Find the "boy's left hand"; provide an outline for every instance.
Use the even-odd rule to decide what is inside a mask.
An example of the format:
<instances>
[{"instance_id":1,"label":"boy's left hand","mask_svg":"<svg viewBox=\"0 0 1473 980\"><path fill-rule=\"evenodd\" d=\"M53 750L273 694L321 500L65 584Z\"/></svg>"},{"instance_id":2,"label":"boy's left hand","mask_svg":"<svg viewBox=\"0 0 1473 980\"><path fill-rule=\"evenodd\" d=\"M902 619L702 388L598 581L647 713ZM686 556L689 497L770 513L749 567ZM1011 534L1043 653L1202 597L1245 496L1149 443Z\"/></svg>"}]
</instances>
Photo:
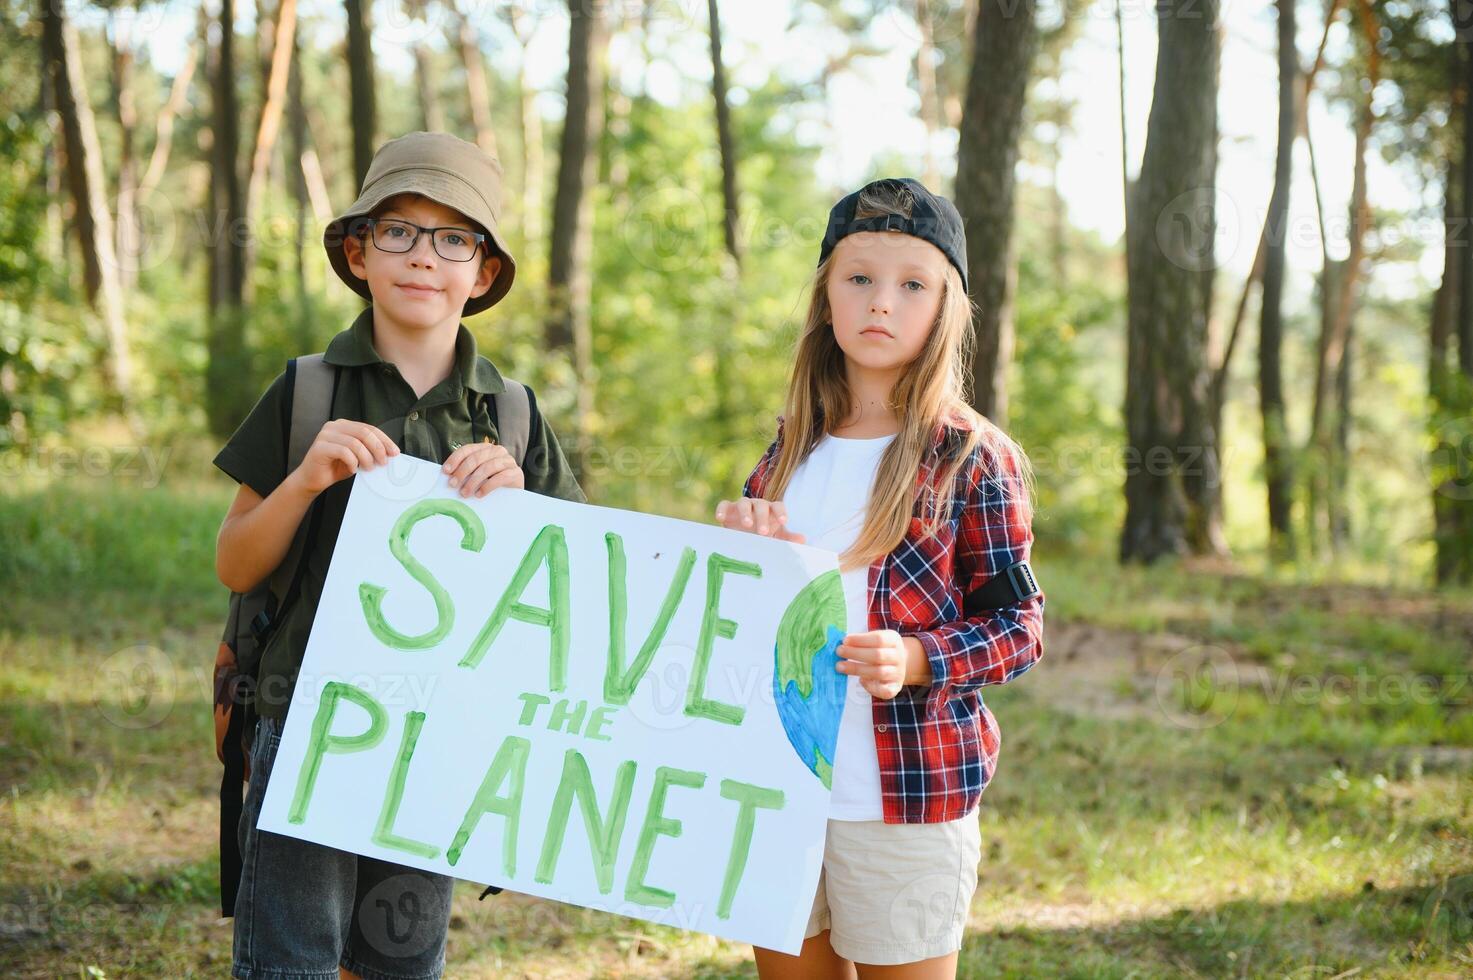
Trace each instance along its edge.
<instances>
[{"instance_id":1,"label":"boy's left hand","mask_svg":"<svg viewBox=\"0 0 1473 980\"><path fill-rule=\"evenodd\" d=\"M886 629L846 635L837 652L841 659L835 667L839 672L856 677L873 698L884 700L893 699L906 684L928 684L931 678L929 664L920 643L912 637L904 637L895 631Z\"/></svg>"},{"instance_id":2,"label":"boy's left hand","mask_svg":"<svg viewBox=\"0 0 1473 980\"><path fill-rule=\"evenodd\" d=\"M524 473L506 448L498 444L484 442L463 445L453 451L441 468L448 475L451 488L458 489L462 497L484 497L493 490L503 487L525 489Z\"/></svg>"}]
</instances>

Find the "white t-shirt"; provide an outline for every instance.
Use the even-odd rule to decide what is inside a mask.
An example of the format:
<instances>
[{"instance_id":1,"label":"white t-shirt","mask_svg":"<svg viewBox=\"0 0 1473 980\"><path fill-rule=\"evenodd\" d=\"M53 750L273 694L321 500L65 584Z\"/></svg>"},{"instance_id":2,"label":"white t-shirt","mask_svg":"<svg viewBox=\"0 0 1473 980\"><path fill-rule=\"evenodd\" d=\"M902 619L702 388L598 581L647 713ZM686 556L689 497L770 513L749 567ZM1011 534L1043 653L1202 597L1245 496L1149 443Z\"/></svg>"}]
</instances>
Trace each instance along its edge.
<instances>
[{"instance_id":1,"label":"white t-shirt","mask_svg":"<svg viewBox=\"0 0 1473 980\"><path fill-rule=\"evenodd\" d=\"M805 535L807 545L843 553L857 538L865 517L868 500L881 457L894 435L863 439L839 438L830 435L822 438L808 457L798 466L782 498L788 514L787 529ZM848 821L883 820L883 809L879 768L873 727L872 698L855 676L849 674L846 699L833 762L830 819ZM868 599L868 567L861 567L844 573L846 593L854 589ZM850 632L866 632L868 621L850 627Z\"/></svg>"}]
</instances>

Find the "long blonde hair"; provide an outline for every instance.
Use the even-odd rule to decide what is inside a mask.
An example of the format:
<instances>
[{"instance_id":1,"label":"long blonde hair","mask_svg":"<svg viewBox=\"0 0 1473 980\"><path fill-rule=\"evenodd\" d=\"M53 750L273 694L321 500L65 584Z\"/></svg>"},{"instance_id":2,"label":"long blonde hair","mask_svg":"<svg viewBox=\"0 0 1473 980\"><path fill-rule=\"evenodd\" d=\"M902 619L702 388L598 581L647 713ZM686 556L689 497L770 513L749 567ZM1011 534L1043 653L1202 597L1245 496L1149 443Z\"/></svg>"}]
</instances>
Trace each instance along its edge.
<instances>
[{"instance_id":1,"label":"long blonde hair","mask_svg":"<svg viewBox=\"0 0 1473 980\"><path fill-rule=\"evenodd\" d=\"M939 311L922 351L905 367L890 393L888 407L896 413L902 428L883 452L871 490L864 524L854 543L839 556L845 571L879 559L897 548L910 530L918 494L921 499L925 534L933 534L951 518L953 495L947 492L967 458L980 444L991 450L989 457L1015 452L1021 474L1027 479L1027 459L1011 439L967 403L974 308L957 271L948 262ZM764 494L770 500L781 500L796 470L824 435L832 433L853 410L843 353L834 336L827 286L832 254L814 272L807 315L796 346L794 368L787 391L780 443L773 474ZM911 217L912 199L908 190L876 188L861 194L854 219L893 214ZM939 426L949 426L959 437L945 459L935 456ZM922 469L943 466L939 479L917 480Z\"/></svg>"}]
</instances>

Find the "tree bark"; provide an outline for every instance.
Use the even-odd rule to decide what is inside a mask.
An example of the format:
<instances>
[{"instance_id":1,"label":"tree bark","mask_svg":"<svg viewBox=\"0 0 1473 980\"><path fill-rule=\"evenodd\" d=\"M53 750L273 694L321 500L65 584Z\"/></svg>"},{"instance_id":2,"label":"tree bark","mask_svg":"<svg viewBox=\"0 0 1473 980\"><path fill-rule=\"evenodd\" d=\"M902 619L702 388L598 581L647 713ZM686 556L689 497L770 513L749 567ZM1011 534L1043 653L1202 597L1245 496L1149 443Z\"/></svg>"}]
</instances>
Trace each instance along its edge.
<instances>
[{"instance_id":1,"label":"tree bark","mask_svg":"<svg viewBox=\"0 0 1473 980\"><path fill-rule=\"evenodd\" d=\"M539 242L543 236L543 195L545 179L542 120L535 103L535 96L527 70L527 47L535 26L528 23L525 11L517 4L508 4L506 14L513 34L519 43L520 51L517 66L517 79L521 133L521 224L525 242Z\"/></svg>"},{"instance_id":2,"label":"tree bark","mask_svg":"<svg viewBox=\"0 0 1473 980\"><path fill-rule=\"evenodd\" d=\"M354 171L357 183L355 190L361 187L370 165L376 146L376 113L375 76L369 18L369 0L344 0L347 17L347 45L346 49L350 79L350 94Z\"/></svg>"},{"instance_id":3,"label":"tree bark","mask_svg":"<svg viewBox=\"0 0 1473 980\"><path fill-rule=\"evenodd\" d=\"M172 138L175 122L187 107L188 90L195 71L197 60L197 47L191 46L186 53L184 61L172 82L169 95L157 118L155 144L147 167L139 182L137 199L142 203L155 190L165 171L171 152Z\"/></svg>"},{"instance_id":4,"label":"tree bark","mask_svg":"<svg viewBox=\"0 0 1473 980\"><path fill-rule=\"evenodd\" d=\"M722 55L720 22L717 0L708 0L708 8L712 70L712 92L714 101L722 172L722 186L724 210L724 230L726 249L735 265L740 268L742 260L742 251L739 235L740 228L736 153L727 94L727 83Z\"/></svg>"},{"instance_id":5,"label":"tree bark","mask_svg":"<svg viewBox=\"0 0 1473 980\"><path fill-rule=\"evenodd\" d=\"M437 132L445 130L444 115L438 97L437 77L433 59L433 53L427 44L420 42L413 46L415 65L416 88L419 102L421 126L427 131Z\"/></svg>"},{"instance_id":6,"label":"tree bark","mask_svg":"<svg viewBox=\"0 0 1473 980\"><path fill-rule=\"evenodd\" d=\"M601 5L569 0L570 20L565 122L562 131L549 256L549 310L545 333L548 350L570 356L577 388L575 427L583 440L588 436L593 407L593 379L591 321L592 188L595 182L597 159L596 149L601 127L601 97L603 82L603 61L607 40Z\"/></svg>"},{"instance_id":7,"label":"tree bark","mask_svg":"<svg viewBox=\"0 0 1473 980\"><path fill-rule=\"evenodd\" d=\"M139 179L136 145L137 113L134 95L135 56L129 24L114 11L110 17L112 24L111 50L112 60L112 83L119 133L119 151L117 184L116 249L119 265L118 271L120 285L125 295L137 285L141 235L137 199Z\"/></svg>"},{"instance_id":8,"label":"tree bark","mask_svg":"<svg viewBox=\"0 0 1473 980\"><path fill-rule=\"evenodd\" d=\"M477 144L487 152L497 156L497 144L492 124L488 80L479 41L473 26L457 4L451 2L450 6L455 18L456 28L454 42L463 64L466 77L468 100Z\"/></svg>"},{"instance_id":9,"label":"tree bark","mask_svg":"<svg viewBox=\"0 0 1473 980\"><path fill-rule=\"evenodd\" d=\"M1434 444L1430 462L1433 480L1431 496L1435 544L1434 579L1440 585L1457 582L1460 566L1468 561L1467 550L1459 535L1460 500L1452 491L1455 485L1440 469L1447 460L1457 459L1458 449L1444 428L1447 419L1456 416L1458 403L1453 385L1454 371L1451 359L1460 292L1459 280L1461 256L1469 247L1469 231L1461 204L1461 155L1454 149L1449 151L1444 173L1444 267L1431 312L1428 375L1430 433ZM1456 129L1462 122L1462 112L1467 95L1464 86L1464 45L1453 44L1449 61L1449 125ZM1466 131L1450 143L1452 147L1467 141Z\"/></svg>"},{"instance_id":10,"label":"tree bark","mask_svg":"<svg viewBox=\"0 0 1473 980\"><path fill-rule=\"evenodd\" d=\"M915 11L920 40L915 61L920 108L920 118L924 126L926 135L923 170L925 186L933 192L939 193L941 178L935 148L935 138L942 128L940 102L936 71L933 15L929 0L917 0Z\"/></svg>"},{"instance_id":11,"label":"tree bark","mask_svg":"<svg viewBox=\"0 0 1473 980\"><path fill-rule=\"evenodd\" d=\"M244 200L239 163L239 111L235 73L234 0L221 0L219 41L213 83L213 116L211 286L207 347L209 359L206 374L206 412L210 430L218 438L228 437L249 409L249 367L244 332L245 241Z\"/></svg>"},{"instance_id":12,"label":"tree bark","mask_svg":"<svg viewBox=\"0 0 1473 980\"><path fill-rule=\"evenodd\" d=\"M1125 412L1129 447L1125 484L1126 512L1120 547L1121 560L1148 563L1168 554L1226 551L1221 539L1220 514L1210 505L1218 486L1216 433L1208 403L1209 393L1206 351L1208 310L1215 259L1213 252L1219 50L1216 1L1167 0L1158 7L1158 58L1142 168L1132 193L1128 249L1129 300Z\"/></svg>"},{"instance_id":13,"label":"tree bark","mask_svg":"<svg viewBox=\"0 0 1473 980\"><path fill-rule=\"evenodd\" d=\"M1265 453L1265 479L1268 502L1270 551L1279 557L1292 557L1294 550L1290 514L1292 495L1292 471L1282 376L1282 350L1283 336L1282 297L1286 265L1287 226L1297 114L1296 99L1298 64L1295 42L1295 0L1277 0L1279 60L1279 115L1274 187L1266 219L1258 365L1261 416Z\"/></svg>"},{"instance_id":14,"label":"tree bark","mask_svg":"<svg viewBox=\"0 0 1473 980\"><path fill-rule=\"evenodd\" d=\"M1349 213L1348 256L1343 262L1327 262L1321 283L1323 319L1316 354L1316 368L1308 444L1309 472L1308 522L1311 543L1317 550L1324 546L1333 547L1333 512L1336 508L1334 471L1343 463L1337 458L1334 413L1337 383L1349 335L1365 255L1364 236L1371 219L1366 178L1366 153L1374 121L1374 106L1371 95L1380 76L1377 20L1368 0L1361 0L1358 6L1368 62L1369 89L1357 117L1353 163L1353 179Z\"/></svg>"},{"instance_id":15,"label":"tree bark","mask_svg":"<svg viewBox=\"0 0 1473 980\"><path fill-rule=\"evenodd\" d=\"M1455 431L1454 418L1461 429L1473 408L1469 395L1473 392L1473 248L1469 244L1470 215L1473 211L1473 12L1467 4L1452 3L1451 10L1460 56L1461 96L1461 157L1456 198L1447 205L1457 216L1447 227L1457 238L1448 245L1449 260L1456 253L1455 283L1444 282L1444 287L1456 291L1447 329L1447 342L1457 344L1455 367L1449 366L1440 372L1444 423L1439 429L1439 462L1444 467L1451 463L1455 471L1438 475L1443 478L1434 490L1440 521L1437 557L1438 584L1465 585L1473 581L1473 499L1469 499L1467 433ZM1454 198L1449 179L1449 198Z\"/></svg>"},{"instance_id":16,"label":"tree bark","mask_svg":"<svg viewBox=\"0 0 1473 980\"><path fill-rule=\"evenodd\" d=\"M293 31L290 46L290 66L288 72L287 118L290 147L288 171L292 195L294 216L293 266L298 318L297 328L298 348L304 351L316 350L312 316L311 294L308 287L306 254L309 195L303 161L308 149L307 129L299 34Z\"/></svg>"},{"instance_id":17,"label":"tree bark","mask_svg":"<svg viewBox=\"0 0 1473 980\"><path fill-rule=\"evenodd\" d=\"M106 334L110 385L123 410L131 418L133 371L122 287L119 280L113 223L108 203L94 116L88 99L77 33L61 3L42 3L43 37L47 73L62 126L62 152L67 180L75 210L74 225L83 258L83 281L89 304L101 316Z\"/></svg>"},{"instance_id":18,"label":"tree bark","mask_svg":"<svg viewBox=\"0 0 1473 980\"><path fill-rule=\"evenodd\" d=\"M244 210L247 227L252 230L246 237L244 294L248 301L250 294L249 273L252 267L256 235L252 232L258 219L261 205L285 107L296 36L296 0L280 0L277 11L263 105L254 139Z\"/></svg>"},{"instance_id":19,"label":"tree bark","mask_svg":"<svg viewBox=\"0 0 1473 980\"><path fill-rule=\"evenodd\" d=\"M978 13L959 139L955 192L956 202L965 225L968 249L967 264L971 293L978 307L975 351L972 372L972 405L1000 426L1007 426L1006 374L1012 346L1012 231L1014 219L1015 174L1027 87L1038 45L1035 0L1023 0L1015 5L984 3Z\"/></svg>"}]
</instances>

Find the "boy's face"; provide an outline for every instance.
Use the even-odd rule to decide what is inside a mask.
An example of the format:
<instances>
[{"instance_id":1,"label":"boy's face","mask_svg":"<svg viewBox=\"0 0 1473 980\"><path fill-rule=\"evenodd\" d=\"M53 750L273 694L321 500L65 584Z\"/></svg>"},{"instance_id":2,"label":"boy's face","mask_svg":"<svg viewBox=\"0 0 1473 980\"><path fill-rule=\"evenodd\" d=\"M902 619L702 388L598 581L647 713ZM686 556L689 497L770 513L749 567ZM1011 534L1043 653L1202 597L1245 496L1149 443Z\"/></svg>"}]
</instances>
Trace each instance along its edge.
<instances>
[{"instance_id":1,"label":"boy's face","mask_svg":"<svg viewBox=\"0 0 1473 980\"><path fill-rule=\"evenodd\" d=\"M827 285L835 339L850 362L874 371L898 371L918 356L932 331L943 298L948 261L938 247L903 232L857 232L842 239L833 250Z\"/></svg>"},{"instance_id":2,"label":"boy's face","mask_svg":"<svg viewBox=\"0 0 1473 980\"><path fill-rule=\"evenodd\" d=\"M377 248L368 233L361 240L348 236L343 245L349 268L368 283L376 313L404 330L428 330L451 322L458 323L466 300L485 294L501 270L501 258L488 254L484 245L470 261L452 261L437 254L429 234L421 232L411 251L398 253ZM468 237L476 234L475 224L453 209L417 195L405 194L390 199L374 213L378 219L396 219L426 228L447 227L462 228Z\"/></svg>"}]
</instances>

